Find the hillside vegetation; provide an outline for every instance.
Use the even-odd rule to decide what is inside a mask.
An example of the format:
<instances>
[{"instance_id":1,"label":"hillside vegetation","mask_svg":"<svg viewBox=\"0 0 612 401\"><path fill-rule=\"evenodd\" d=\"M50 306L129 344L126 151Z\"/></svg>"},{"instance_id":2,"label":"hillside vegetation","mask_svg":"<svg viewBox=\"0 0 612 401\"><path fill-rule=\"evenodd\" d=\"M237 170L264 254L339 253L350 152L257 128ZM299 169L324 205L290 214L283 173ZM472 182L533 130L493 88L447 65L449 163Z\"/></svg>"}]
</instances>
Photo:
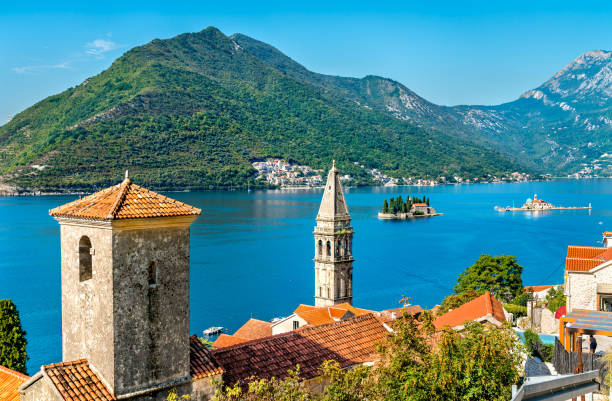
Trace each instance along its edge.
<instances>
[{"instance_id":1,"label":"hillside vegetation","mask_svg":"<svg viewBox=\"0 0 612 401\"><path fill-rule=\"evenodd\" d=\"M367 83L367 79L305 79L271 64L248 40L259 43L243 36L227 37L215 28L208 28L199 33L185 34L166 40L156 40L128 51L103 72L75 87L37 103L0 128L0 181L23 188L51 190L89 190L116 183L126 168L137 183L159 189L212 189L264 185L256 183L251 161L267 157L278 157L319 168L328 168L332 158L336 159L341 170L357 177L357 183L368 183L368 174L355 161L367 168L377 168L395 177L481 176L508 172L522 168L497 151L395 117L386 112L360 104L354 88ZM304 75L313 74L300 66Z\"/></svg>"}]
</instances>

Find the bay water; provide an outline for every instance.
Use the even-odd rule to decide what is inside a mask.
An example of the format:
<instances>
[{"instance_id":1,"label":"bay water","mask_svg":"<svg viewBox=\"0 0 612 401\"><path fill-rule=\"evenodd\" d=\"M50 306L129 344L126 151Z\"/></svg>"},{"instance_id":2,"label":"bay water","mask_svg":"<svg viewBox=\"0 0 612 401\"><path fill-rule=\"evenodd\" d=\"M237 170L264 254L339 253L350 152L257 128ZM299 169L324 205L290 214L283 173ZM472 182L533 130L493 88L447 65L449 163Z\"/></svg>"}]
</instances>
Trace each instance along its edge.
<instances>
[{"instance_id":1,"label":"bay water","mask_svg":"<svg viewBox=\"0 0 612 401\"><path fill-rule=\"evenodd\" d=\"M377 310L398 307L400 298L405 296L424 307L433 307L452 291L458 274L483 254L514 255L524 268L523 279L525 285L562 283L567 245L601 246L601 232L612 229L612 179L585 179L519 183L452 185L429 187L379 187L346 189L346 197L354 226L354 306ZM313 304L314 286L314 241L312 233L322 193L321 189L236 192L166 193L171 197L203 209L203 213L191 227L191 265L190 322L191 332L199 335L209 326L222 326L232 333L251 317L266 320L289 315L300 303ZM58 223L47 214L49 209L73 200L77 196L44 196L40 197L0 197L0 298L12 298L19 309L28 340L29 374L35 373L41 365L61 361L60 241ZM376 218L384 200L399 195L425 195L442 216L401 221L383 221ZM558 206L592 206L593 210L555 211L536 213L495 211L494 206L520 205L533 194Z\"/></svg>"}]
</instances>

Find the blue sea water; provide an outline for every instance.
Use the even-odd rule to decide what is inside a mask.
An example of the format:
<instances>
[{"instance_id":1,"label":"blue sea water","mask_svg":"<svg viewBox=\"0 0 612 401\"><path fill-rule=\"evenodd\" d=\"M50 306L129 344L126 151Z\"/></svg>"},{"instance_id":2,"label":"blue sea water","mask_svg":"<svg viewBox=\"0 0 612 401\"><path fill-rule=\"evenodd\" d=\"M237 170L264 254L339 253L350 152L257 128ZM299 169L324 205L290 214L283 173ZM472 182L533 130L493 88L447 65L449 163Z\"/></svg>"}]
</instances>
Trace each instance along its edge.
<instances>
[{"instance_id":1,"label":"blue sea water","mask_svg":"<svg viewBox=\"0 0 612 401\"><path fill-rule=\"evenodd\" d=\"M354 239L354 305L378 310L397 306L401 296L409 296L415 304L432 307L453 290L457 275L483 253L515 255L524 267L523 281L527 285L563 283L563 266L567 245L598 245L603 231L612 229L612 180L594 179L520 183L348 189L346 197L356 233ZM290 314L299 303L312 304L314 291L313 240L312 234L322 190L279 190L275 191L172 193L167 195L204 209L203 213L192 226L191 249L191 332L199 334L207 327L220 325L228 328L230 333L251 317L266 320ZM12 298L20 311L24 327L28 334L29 372L34 373L42 364L61 361L61 335L59 226L48 214L49 209L72 200L76 196L0 197L0 298ZM411 221L381 221L375 217L384 199L401 194L426 195L442 216ZM493 206L519 205L534 194L557 205L593 205L593 211L554 211L537 214L496 212Z\"/></svg>"}]
</instances>

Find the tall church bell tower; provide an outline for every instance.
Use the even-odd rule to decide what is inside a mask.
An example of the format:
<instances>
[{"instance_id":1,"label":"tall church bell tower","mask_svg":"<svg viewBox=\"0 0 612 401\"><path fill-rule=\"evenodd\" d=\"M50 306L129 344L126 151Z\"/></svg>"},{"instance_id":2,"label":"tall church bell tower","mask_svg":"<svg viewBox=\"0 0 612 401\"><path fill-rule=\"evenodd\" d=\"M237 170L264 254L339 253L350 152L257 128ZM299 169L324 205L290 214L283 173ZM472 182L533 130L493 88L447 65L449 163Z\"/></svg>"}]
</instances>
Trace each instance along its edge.
<instances>
[{"instance_id":1,"label":"tall church bell tower","mask_svg":"<svg viewBox=\"0 0 612 401\"><path fill-rule=\"evenodd\" d=\"M314 230L315 248L315 306L329 306L347 302L352 304L352 266L353 262L352 251L353 229L350 224L351 220L339 178L339 173L334 162L332 168L329 172L319 211L316 219L317 224Z\"/></svg>"}]
</instances>

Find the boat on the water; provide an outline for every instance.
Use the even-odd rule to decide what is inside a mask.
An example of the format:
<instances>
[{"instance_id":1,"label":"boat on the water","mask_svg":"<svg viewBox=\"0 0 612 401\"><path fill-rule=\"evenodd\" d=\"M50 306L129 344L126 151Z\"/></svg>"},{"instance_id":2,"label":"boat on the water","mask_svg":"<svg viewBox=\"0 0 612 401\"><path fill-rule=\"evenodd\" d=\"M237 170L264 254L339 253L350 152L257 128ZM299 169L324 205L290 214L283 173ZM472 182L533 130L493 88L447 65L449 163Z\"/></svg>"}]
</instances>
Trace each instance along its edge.
<instances>
[{"instance_id":1,"label":"boat on the water","mask_svg":"<svg viewBox=\"0 0 612 401\"><path fill-rule=\"evenodd\" d=\"M495 206L495 210L504 212L513 211L520 211L535 212L553 210L575 210L586 209L590 210L592 208L590 202L588 206L572 206L568 207L562 206L556 206L548 202L538 198L535 193L533 199L529 198L526 201L521 207L508 206L504 207L499 206Z\"/></svg>"}]
</instances>

